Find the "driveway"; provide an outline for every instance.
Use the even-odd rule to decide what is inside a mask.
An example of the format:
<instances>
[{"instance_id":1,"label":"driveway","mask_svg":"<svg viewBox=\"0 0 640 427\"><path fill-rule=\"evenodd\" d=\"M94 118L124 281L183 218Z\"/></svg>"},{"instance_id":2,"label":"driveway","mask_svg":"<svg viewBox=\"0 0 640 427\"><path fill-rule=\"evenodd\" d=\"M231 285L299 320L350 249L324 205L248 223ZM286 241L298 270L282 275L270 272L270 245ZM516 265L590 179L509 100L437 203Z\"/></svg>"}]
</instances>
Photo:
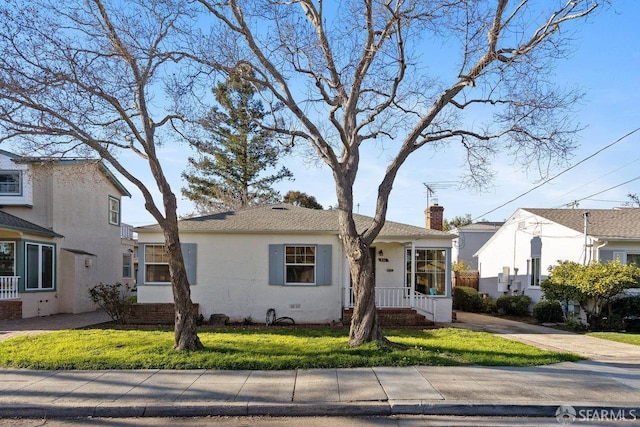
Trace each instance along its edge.
<instances>
[{"instance_id":1,"label":"driveway","mask_svg":"<svg viewBox=\"0 0 640 427\"><path fill-rule=\"evenodd\" d=\"M457 312L457 322L453 326L479 331L486 331L508 339L515 340L547 350L574 353L596 361L607 363L640 363L640 346L615 342L575 333L558 330L553 328L529 324L476 313Z\"/></svg>"},{"instance_id":2,"label":"driveway","mask_svg":"<svg viewBox=\"0 0 640 427\"><path fill-rule=\"evenodd\" d=\"M43 317L38 317L15 320L6 320L0 321L0 341L19 336L28 335L32 335L59 330L68 329L73 329L106 322L111 320L109 316L101 310L91 312L75 314L59 314Z\"/></svg>"}]
</instances>

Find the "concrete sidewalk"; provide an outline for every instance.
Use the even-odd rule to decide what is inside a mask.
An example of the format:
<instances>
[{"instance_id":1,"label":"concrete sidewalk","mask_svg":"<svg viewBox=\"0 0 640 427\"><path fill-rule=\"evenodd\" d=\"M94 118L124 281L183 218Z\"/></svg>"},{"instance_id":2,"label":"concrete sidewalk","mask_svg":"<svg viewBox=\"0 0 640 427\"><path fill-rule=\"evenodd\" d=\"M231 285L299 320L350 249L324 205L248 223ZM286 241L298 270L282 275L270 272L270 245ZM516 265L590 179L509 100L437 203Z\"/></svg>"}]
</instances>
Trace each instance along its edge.
<instances>
[{"instance_id":1,"label":"concrete sidewalk","mask_svg":"<svg viewBox=\"0 0 640 427\"><path fill-rule=\"evenodd\" d=\"M410 367L261 371L173 370L41 371L10 369L0 369L0 417L56 418L77 417L140 417L225 415L230 416L261 415L283 416L304 415L336 415L351 416L407 414L477 416L529 416L554 417L560 405L571 405L578 415L583 411L601 411L640 417L640 365L613 366L588 363L564 363L548 366L525 368L483 367Z\"/></svg>"},{"instance_id":2,"label":"concrete sidewalk","mask_svg":"<svg viewBox=\"0 0 640 427\"><path fill-rule=\"evenodd\" d=\"M263 415L349 416L409 414L475 416L529 416L554 417L562 404L572 406L578 420L582 414L614 414L627 420L640 419L640 356L638 347L588 337L486 316L459 314L459 322L455 326L487 331L549 349L575 352L594 358L588 361L526 368L490 367L399 367L266 371L167 370L54 371L0 369L0 417L49 418L90 417L137 417L226 415L230 416ZM96 312L80 315L62 315L0 323L0 338L85 326L106 321L104 313Z\"/></svg>"}]
</instances>

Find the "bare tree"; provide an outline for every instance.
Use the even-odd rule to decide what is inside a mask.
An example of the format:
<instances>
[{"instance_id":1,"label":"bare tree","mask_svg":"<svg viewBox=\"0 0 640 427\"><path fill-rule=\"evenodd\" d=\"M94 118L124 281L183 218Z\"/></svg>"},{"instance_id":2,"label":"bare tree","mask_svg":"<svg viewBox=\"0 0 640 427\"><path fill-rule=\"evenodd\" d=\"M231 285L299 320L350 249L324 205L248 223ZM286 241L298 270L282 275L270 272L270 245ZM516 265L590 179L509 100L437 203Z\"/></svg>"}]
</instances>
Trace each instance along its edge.
<instances>
[{"instance_id":1,"label":"bare tree","mask_svg":"<svg viewBox=\"0 0 640 427\"><path fill-rule=\"evenodd\" d=\"M169 256L169 263L175 306L175 349L194 349L201 348L178 232L176 198L164 173L157 151L161 145L174 143L178 136L174 130L182 115L166 111L172 107L170 85L161 85L160 80L165 77L178 79L177 63L183 57L170 51L173 38L177 35L180 23L195 20L183 2L90 0L84 1L8 0L0 5L0 141L14 141L31 152L60 156L71 155L98 156L108 162L143 193L146 208L158 222L163 231ZM139 179L142 170L150 171L160 194L161 206L154 199L151 188ZM138 156L141 163L127 167L117 154L124 153L122 159Z\"/></svg>"},{"instance_id":2,"label":"bare tree","mask_svg":"<svg viewBox=\"0 0 640 427\"><path fill-rule=\"evenodd\" d=\"M551 160L566 156L573 147L572 137L578 129L570 124L569 109L580 94L557 90L547 80L550 65L565 54L566 31L597 9L593 0L574 0L545 2L497 0L493 2L481 1L367 0L332 2L317 0L212 1L198 0L212 16L211 33L193 39L202 46L192 49L192 56L206 66L232 73L239 67L252 69L244 77L270 96L267 101L274 112L283 107L289 114L289 122L278 122L271 130L290 136L297 145L302 141L332 169L337 194L340 232L350 268L356 302L348 341L352 347L371 340L385 341L376 316L372 265L368 249L385 223L389 195L398 170L411 154L422 147L443 147L456 142L465 148L470 180L480 184L492 176L487 162L497 151L506 150L523 163L537 165L544 174ZM356 229L353 214L353 189L364 144L377 142L385 147L390 159L378 189L375 215L366 229ZM437 69L443 57L456 56L455 67L446 68L442 76L427 75L429 65ZM465 119L490 114L485 124ZM444 55L429 57L432 51L444 51Z\"/></svg>"}]
</instances>

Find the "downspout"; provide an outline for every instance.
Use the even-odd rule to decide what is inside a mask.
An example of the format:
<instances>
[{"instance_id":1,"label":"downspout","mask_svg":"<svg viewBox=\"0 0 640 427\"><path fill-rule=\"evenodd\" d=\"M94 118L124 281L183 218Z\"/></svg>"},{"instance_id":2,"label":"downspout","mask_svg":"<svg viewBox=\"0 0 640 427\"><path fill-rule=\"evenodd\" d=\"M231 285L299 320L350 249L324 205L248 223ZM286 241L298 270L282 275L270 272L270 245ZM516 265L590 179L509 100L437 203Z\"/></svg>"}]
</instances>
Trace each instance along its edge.
<instances>
[{"instance_id":1,"label":"downspout","mask_svg":"<svg viewBox=\"0 0 640 427\"><path fill-rule=\"evenodd\" d=\"M584 223L583 227L584 231L584 251L583 266L586 266L587 264L588 241L588 227L590 212L586 211L583 213Z\"/></svg>"},{"instance_id":2,"label":"downspout","mask_svg":"<svg viewBox=\"0 0 640 427\"><path fill-rule=\"evenodd\" d=\"M604 241L601 245L596 248L596 256L597 260L599 260L601 259L600 254L600 250L609 244L609 241Z\"/></svg>"}]
</instances>

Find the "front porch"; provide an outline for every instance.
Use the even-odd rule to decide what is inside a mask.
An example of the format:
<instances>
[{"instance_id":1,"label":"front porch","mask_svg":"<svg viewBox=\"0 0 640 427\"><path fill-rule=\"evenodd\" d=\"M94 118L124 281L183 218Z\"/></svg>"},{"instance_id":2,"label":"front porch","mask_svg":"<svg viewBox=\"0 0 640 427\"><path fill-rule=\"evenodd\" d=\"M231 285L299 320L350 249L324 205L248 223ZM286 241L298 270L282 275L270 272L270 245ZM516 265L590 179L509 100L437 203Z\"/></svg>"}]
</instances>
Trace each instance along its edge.
<instances>
[{"instance_id":1,"label":"front porch","mask_svg":"<svg viewBox=\"0 0 640 427\"><path fill-rule=\"evenodd\" d=\"M19 276L0 276L0 320L16 320L22 318L22 301L19 300L20 296L18 290L18 284Z\"/></svg>"},{"instance_id":2,"label":"front porch","mask_svg":"<svg viewBox=\"0 0 640 427\"><path fill-rule=\"evenodd\" d=\"M417 326L416 321L411 313L421 316L426 322L422 324L435 324L438 318L437 314L438 300L443 299L442 297L429 296L405 287L376 287L375 292L376 306L380 315L386 317L399 319L404 318L409 323L408 326ZM347 317L350 321L352 310L355 304L353 292L353 287L345 288L345 293L343 315L343 323Z\"/></svg>"},{"instance_id":3,"label":"front porch","mask_svg":"<svg viewBox=\"0 0 640 427\"><path fill-rule=\"evenodd\" d=\"M20 276L0 276L0 301L5 300L13 300L19 298L18 285L19 280Z\"/></svg>"}]
</instances>

